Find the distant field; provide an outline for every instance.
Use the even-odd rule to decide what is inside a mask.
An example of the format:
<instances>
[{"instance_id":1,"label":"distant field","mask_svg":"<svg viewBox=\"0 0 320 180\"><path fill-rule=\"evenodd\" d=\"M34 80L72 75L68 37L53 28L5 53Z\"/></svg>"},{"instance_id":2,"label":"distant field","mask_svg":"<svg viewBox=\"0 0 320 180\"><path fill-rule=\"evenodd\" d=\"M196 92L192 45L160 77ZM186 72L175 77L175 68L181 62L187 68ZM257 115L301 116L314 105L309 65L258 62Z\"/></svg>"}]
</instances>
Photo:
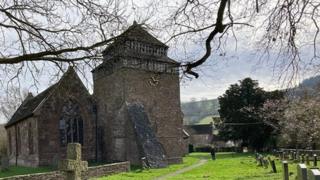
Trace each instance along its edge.
<instances>
[{"instance_id":1,"label":"distant field","mask_svg":"<svg viewBox=\"0 0 320 180\"><path fill-rule=\"evenodd\" d=\"M217 116L219 115L218 111L219 107L219 103L217 99L213 99L209 100L205 100L197 101L185 102L181 103L181 108L183 112L184 116L184 124L197 124L203 119L209 116Z\"/></svg>"},{"instance_id":2,"label":"distant field","mask_svg":"<svg viewBox=\"0 0 320 180\"><path fill-rule=\"evenodd\" d=\"M199 121L197 124L211 124L209 123L213 122L212 116L210 115L211 116L207 116Z\"/></svg>"}]
</instances>

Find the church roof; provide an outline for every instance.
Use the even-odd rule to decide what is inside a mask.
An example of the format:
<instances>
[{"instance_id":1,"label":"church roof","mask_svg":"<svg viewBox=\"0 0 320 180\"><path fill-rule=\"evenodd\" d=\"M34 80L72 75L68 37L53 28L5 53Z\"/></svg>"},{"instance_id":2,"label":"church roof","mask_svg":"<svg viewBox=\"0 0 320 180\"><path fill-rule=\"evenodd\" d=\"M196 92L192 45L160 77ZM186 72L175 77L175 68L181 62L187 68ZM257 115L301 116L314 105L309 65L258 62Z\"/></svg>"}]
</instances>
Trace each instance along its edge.
<instances>
[{"instance_id":1,"label":"church roof","mask_svg":"<svg viewBox=\"0 0 320 180\"><path fill-rule=\"evenodd\" d=\"M49 87L45 90L40 93L36 96L35 97L29 96L25 99L11 118L5 126L6 128L25 119L29 117L32 117L36 109L40 107L47 98L53 93L55 89L57 89L61 81L71 73L76 73L72 67L69 67L69 69L67 71L57 83Z\"/></svg>"},{"instance_id":2,"label":"church roof","mask_svg":"<svg viewBox=\"0 0 320 180\"><path fill-rule=\"evenodd\" d=\"M40 105L42 101L48 97L55 88L57 84L54 84L36 96L34 97L30 97L25 99L6 125L6 127L8 127L20 121L32 116L35 109Z\"/></svg>"},{"instance_id":3,"label":"church roof","mask_svg":"<svg viewBox=\"0 0 320 180\"><path fill-rule=\"evenodd\" d=\"M137 24L135 21L128 29L118 36L118 38L138 41L147 43L160 46L169 47L163 43L156 38L143 28L141 24Z\"/></svg>"},{"instance_id":4,"label":"church roof","mask_svg":"<svg viewBox=\"0 0 320 180\"><path fill-rule=\"evenodd\" d=\"M143 42L144 43L163 47L168 48L168 46L163 43L156 38L147 31L141 24L137 24L135 21L129 28L115 38L114 42L107 47L103 52L103 54L107 52L114 47L115 47L118 45L123 43L128 40L133 41Z\"/></svg>"}]
</instances>

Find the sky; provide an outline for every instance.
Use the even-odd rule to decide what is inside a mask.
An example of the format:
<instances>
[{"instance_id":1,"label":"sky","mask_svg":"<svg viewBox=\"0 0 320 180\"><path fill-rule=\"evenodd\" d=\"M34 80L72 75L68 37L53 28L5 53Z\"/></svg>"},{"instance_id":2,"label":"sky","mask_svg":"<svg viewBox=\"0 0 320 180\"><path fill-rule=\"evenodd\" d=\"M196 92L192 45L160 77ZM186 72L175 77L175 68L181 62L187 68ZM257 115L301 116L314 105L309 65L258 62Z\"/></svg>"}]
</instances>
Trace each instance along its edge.
<instances>
[{"instance_id":1,"label":"sky","mask_svg":"<svg viewBox=\"0 0 320 180\"><path fill-rule=\"evenodd\" d=\"M237 38L229 38L227 44L223 44L223 47L218 51L214 51L206 63L195 70L201 75L198 79L193 78L189 79L185 77L181 79L180 85L181 91L180 97L183 103L195 98L196 100L217 98L225 92L231 84L238 83L239 80L249 77L258 81L260 86L268 91L278 89L286 88L288 84L283 82L274 66L276 62L274 58L264 59L260 60L260 55L256 53L256 36L260 36L251 27L244 30L236 30L235 34ZM169 47L169 57L181 62L187 60L195 60L201 57L204 52L203 46L205 39L192 37L184 42L173 43L172 41L168 43ZM142 0L140 1L130 1L136 4L129 4L128 8L134 9L132 14L128 20L127 24L130 25L135 20L142 22L144 19L148 19L147 24L151 25L158 26L157 21L163 17L157 13L166 14L167 9L155 9L151 12L139 10L139 3L141 7L153 0ZM32 86L34 78L32 78L30 74L26 74L21 82L22 88L29 90L35 94L39 93L58 80L58 78L48 78L52 72L43 72L42 77L36 78L39 82L37 87ZM155 28L148 31L164 42L169 38L156 28ZM315 74L307 72L301 72L295 82L295 84ZM90 91L92 92L92 84L88 83L84 81ZM87 78L92 79L89 69L88 71ZM145 18L152 15L151 19ZM205 37L209 32L204 32ZM0 73L0 78L5 75ZM174 7L175 3L170 1ZM159 1L160 4L166 1ZM213 44L214 48L217 45ZM221 51L223 55L220 56Z\"/></svg>"}]
</instances>

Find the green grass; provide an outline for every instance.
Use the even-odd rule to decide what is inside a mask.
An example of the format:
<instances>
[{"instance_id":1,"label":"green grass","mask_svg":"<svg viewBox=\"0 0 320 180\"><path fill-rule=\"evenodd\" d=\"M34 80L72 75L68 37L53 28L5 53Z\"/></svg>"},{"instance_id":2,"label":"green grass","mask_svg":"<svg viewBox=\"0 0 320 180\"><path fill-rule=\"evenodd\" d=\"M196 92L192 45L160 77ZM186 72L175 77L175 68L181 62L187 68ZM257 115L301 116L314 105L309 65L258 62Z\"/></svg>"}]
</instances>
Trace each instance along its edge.
<instances>
[{"instance_id":1,"label":"green grass","mask_svg":"<svg viewBox=\"0 0 320 180\"><path fill-rule=\"evenodd\" d=\"M152 169L146 170L148 169L143 170L140 168L132 168L132 171L131 171L127 173L123 173L115 175L99 178L99 180L120 180L124 179L137 180L145 180L152 179L159 176L164 175L169 173L174 172L185 167L187 167L198 162L202 155L203 154L197 154L199 155L193 154L192 156L188 156L184 158L184 163L181 164L171 165L169 167L160 169Z\"/></svg>"},{"instance_id":2,"label":"green grass","mask_svg":"<svg viewBox=\"0 0 320 180\"><path fill-rule=\"evenodd\" d=\"M197 124L210 124L210 122L213 122L212 116L213 117L212 115L209 116L207 116L199 121Z\"/></svg>"},{"instance_id":3,"label":"green grass","mask_svg":"<svg viewBox=\"0 0 320 180\"><path fill-rule=\"evenodd\" d=\"M4 171L0 171L0 178L11 176L21 175L37 173L42 173L47 172L55 170L54 169L50 167L39 167L35 168L29 167L13 166L11 166L8 170Z\"/></svg>"},{"instance_id":4,"label":"green grass","mask_svg":"<svg viewBox=\"0 0 320 180\"><path fill-rule=\"evenodd\" d=\"M196 163L201 159L208 159L207 163L190 171L168 178L170 180L175 180L190 179L195 180L199 179L226 180L281 180L282 178L282 169L280 161L276 160L278 173L271 173L271 166L267 169L257 166L257 165L252 154L246 153L238 154L240 153L217 153L217 160L213 161L210 159L210 155L207 153L193 153L184 158L184 163L177 165L172 165L167 168L161 169L155 169L147 170L135 169L127 173L123 173L106 177L100 178L98 180L124 180L129 179L136 180L140 179L145 180L153 179L160 176L173 172ZM291 163L289 166L289 170L292 174L289 178L294 178L296 174L296 164Z\"/></svg>"}]
</instances>

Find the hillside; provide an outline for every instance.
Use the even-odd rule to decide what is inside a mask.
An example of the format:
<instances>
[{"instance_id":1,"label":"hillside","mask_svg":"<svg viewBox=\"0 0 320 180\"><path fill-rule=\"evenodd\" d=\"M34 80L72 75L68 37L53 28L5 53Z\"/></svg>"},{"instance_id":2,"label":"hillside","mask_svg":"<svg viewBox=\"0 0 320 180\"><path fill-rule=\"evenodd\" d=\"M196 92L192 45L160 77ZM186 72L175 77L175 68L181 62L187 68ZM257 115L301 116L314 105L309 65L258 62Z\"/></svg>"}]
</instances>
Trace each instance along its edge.
<instances>
[{"instance_id":1,"label":"hillside","mask_svg":"<svg viewBox=\"0 0 320 180\"><path fill-rule=\"evenodd\" d=\"M319 96L320 94L320 75L312 77L311 77L304 80L297 86L293 88L289 89L288 88L288 93L289 97L293 98L297 97L306 96L304 95L313 96Z\"/></svg>"},{"instance_id":2,"label":"hillside","mask_svg":"<svg viewBox=\"0 0 320 180\"><path fill-rule=\"evenodd\" d=\"M202 124L207 122L209 123L211 119L210 117L213 116L217 116L219 115L218 111L219 107L219 104L217 99L213 99L209 100L195 101L190 102L186 102L181 104L181 107L184 114L184 124L195 124L202 123Z\"/></svg>"}]
</instances>

